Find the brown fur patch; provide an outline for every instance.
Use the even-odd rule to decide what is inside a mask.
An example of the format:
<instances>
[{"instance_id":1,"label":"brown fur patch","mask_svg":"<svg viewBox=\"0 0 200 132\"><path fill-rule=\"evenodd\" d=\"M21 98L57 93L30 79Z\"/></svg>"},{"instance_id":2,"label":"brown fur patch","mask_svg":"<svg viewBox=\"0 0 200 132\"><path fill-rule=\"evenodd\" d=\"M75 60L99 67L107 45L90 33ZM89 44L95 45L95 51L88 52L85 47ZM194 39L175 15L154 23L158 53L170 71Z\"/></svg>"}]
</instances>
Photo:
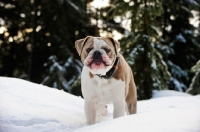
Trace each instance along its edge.
<instances>
[{"instance_id":1,"label":"brown fur patch","mask_svg":"<svg viewBox=\"0 0 200 132\"><path fill-rule=\"evenodd\" d=\"M94 76L90 71L89 74L90 78L93 78Z\"/></svg>"},{"instance_id":2,"label":"brown fur patch","mask_svg":"<svg viewBox=\"0 0 200 132\"><path fill-rule=\"evenodd\" d=\"M83 48L82 49L81 60L83 63L86 57L87 57L88 53L86 50L89 48L92 48L94 44L93 38L94 39L93 37L89 37L86 42Z\"/></svg>"},{"instance_id":3,"label":"brown fur patch","mask_svg":"<svg viewBox=\"0 0 200 132\"><path fill-rule=\"evenodd\" d=\"M119 58L120 58L118 66L118 68L114 74L113 77L114 78L117 80L121 80L125 82L126 86L126 91L125 93L127 106L128 108L129 114L135 114L137 110L136 105L137 107L137 96L136 87L135 85L133 76L131 68L129 66L121 54L118 54Z\"/></svg>"},{"instance_id":4,"label":"brown fur patch","mask_svg":"<svg viewBox=\"0 0 200 132\"><path fill-rule=\"evenodd\" d=\"M76 42L75 40L75 45L76 49L79 54L79 56L81 56L82 50L87 40L88 39L92 37L90 36L85 37L87 38L77 40Z\"/></svg>"},{"instance_id":5,"label":"brown fur patch","mask_svg":"<svg viewBox=\"0 0 200 132\"><path fill-rule=\"evenodd\" d=\"M118 67L117 65L118 69L117 67L115 74L114 72L113 78L117 79L115 80L120 80L124 81L128 78L128 74L129 68L128 70L129 67L125 61L121 54L118 54L119 60Z\"/></svg>"}]
</instances>

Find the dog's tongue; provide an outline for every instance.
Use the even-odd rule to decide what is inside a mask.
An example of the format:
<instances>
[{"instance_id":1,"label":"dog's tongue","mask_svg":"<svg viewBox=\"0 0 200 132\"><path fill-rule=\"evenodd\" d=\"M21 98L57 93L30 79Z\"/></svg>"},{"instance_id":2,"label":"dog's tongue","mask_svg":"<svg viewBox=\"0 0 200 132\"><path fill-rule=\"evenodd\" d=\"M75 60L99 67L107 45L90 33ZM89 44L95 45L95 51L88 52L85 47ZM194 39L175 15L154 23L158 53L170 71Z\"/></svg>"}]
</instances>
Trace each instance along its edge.
<instances>
[{"instance_id":1,"label":"dog's tongue","mask_svg":"<svg viewBox=\"0 0 200 132\"><path fill-rule=\"evenodd\" d=\"M101 65L102 62L93 62L93 64L98 66Z\"/></svg>"},{"instance_id":2,"label":"dog's tongue","mask_svg":"<svg viewBox=\"0 0 200 132\"><path fill-rule=\"evenodd\" d=\"M92 69L98 69L105 68L105 65L101 62L93 62L91 66Z\"/></svg>"}]
</instances>

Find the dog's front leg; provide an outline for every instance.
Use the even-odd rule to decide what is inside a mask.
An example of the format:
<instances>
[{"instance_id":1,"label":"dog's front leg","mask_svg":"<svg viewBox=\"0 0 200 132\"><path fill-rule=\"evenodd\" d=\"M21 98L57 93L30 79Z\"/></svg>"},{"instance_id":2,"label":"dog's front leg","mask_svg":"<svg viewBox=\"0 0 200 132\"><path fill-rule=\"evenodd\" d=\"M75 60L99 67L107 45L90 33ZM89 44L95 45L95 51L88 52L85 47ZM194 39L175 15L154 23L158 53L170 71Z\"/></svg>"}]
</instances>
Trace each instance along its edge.
<instances>
[{"instance_id":1,"label":"dog's front leg","mask_svg":"<svg viewBox=\"0 0 200 132\"><path fill-rule=\"evenodd\" d=\"M113 103L114 107L113 118L117 118L123 116L124 116L125 112L125 101L117 101Z\"/></svg>"},{"instance_id":2,"label":"dog's front leg","mask_svg":"<svg viewBox=\"0 0 200 132\"><path fill-rule=\"evenodd\" d=\"M88 125L89 124L95 124L96 118L96 114L95 103L91 101L86 101L85 99L85 107L84 105L85 113Z\"/></svg>"}]
</instances>

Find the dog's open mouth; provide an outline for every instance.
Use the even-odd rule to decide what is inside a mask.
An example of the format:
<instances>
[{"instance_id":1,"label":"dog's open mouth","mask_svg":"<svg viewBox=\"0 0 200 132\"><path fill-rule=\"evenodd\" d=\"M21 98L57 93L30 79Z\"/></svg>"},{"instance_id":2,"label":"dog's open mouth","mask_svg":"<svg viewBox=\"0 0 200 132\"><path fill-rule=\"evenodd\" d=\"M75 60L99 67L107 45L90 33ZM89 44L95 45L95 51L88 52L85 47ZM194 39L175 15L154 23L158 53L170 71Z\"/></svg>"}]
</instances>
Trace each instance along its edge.
<instances>
[{"instance_id":1,"label":"dog's open mouth","mask_svg":"<svg viewBox=\"0 0 200 132\"><path fill-rule=\"evenodd\" d=\"M93 59L89 65L88 66L93 69L97 69L104 68L109 65L105 64L107 63L105 62L101 59Z\"/></svg>"}]
</instances>

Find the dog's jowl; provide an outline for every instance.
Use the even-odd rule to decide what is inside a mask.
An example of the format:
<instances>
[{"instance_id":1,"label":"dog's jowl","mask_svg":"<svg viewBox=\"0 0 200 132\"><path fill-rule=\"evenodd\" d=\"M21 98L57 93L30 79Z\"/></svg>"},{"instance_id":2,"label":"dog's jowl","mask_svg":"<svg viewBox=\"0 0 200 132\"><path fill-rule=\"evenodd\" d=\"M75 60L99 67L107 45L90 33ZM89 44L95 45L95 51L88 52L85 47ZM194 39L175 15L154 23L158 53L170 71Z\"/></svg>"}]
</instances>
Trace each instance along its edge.
<instances>
[{"instance_id":1,"label":"dog's jowl","mask_svg":"<svg viewBox=\"0 0 200 132\"><path fill-rule=\"evenodd\" d=\"M114 40L113 38L107 37L96 37L88 36L88 37L76 41L75 46L81 58L82 63L84 64L81 77L81 88L85 103L84 105L85 113L88 124L94 124L96 119L96 114L97 112L105 116L107 115L107 108L106 104L113 103L114 109L113 114L113 118L124 116L126 111L126 114L136 114L137 97L136 88L134 81L133 75L131 69L123 57L119 52L120 47L119 42Z\"/></svg>"}]
</instances>

